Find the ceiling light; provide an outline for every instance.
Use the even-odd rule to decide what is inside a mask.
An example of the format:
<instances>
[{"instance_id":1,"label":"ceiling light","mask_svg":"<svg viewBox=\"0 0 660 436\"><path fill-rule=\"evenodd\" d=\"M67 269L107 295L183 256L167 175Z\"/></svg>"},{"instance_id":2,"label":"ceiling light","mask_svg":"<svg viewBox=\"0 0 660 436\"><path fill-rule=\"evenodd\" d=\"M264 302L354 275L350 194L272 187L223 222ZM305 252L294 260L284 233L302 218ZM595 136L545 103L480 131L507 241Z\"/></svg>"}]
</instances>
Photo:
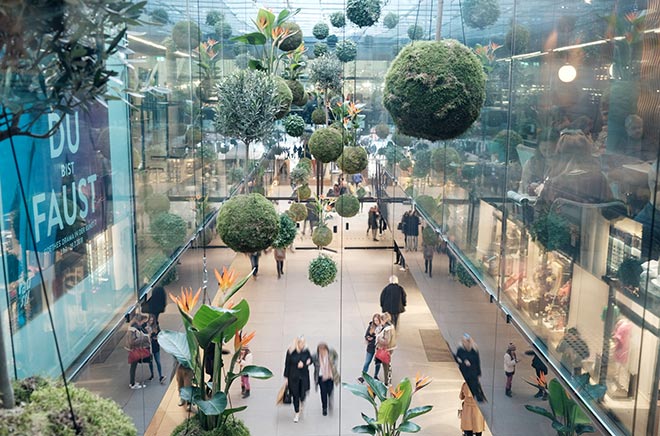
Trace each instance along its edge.
<instances>
[{"instance_id":1,"label":"ceiling light","mask_svg":"<svg viewBox=\"0 0 660 436\"><path fill-rule=\"evenodd\" d=\"M566 64L561 67L558 71L558 76L561 81L565 83L568 83L573 81L576 77L577 73L575 67L569 64Z\"/></svg>"}]
</instances>

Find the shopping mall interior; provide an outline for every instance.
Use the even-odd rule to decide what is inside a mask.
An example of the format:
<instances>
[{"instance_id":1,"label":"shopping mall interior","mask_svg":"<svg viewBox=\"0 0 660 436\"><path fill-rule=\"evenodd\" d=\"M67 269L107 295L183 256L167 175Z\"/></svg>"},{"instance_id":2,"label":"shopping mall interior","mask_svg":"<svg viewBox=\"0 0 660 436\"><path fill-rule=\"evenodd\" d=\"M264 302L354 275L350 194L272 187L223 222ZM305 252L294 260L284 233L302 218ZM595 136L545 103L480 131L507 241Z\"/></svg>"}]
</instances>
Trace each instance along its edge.
<instances>
[{"instance_id":1,"label":"shopping mall interior","mask_svg":"<svg viewBox=\"0 0 660 436\"><path fill-rule=\"evenodd\" d=\"M660 225L657 221L660 145L660 2L656 0L355 0L253 2L244 0L7 0L0 4L0 233L2 252L0 315L0 435L182 435L327 436L359 433L386 436L417 432L423 435L660 435Z\"/></svg>"}]
</instances>

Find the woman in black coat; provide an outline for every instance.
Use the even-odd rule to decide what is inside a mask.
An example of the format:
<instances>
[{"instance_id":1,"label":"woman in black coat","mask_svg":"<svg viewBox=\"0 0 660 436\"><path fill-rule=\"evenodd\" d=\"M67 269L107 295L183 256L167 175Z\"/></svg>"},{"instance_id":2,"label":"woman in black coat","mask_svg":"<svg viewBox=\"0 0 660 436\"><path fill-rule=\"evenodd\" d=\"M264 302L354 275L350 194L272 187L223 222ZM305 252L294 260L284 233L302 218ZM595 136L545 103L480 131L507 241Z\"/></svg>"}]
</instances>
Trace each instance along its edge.
<instances>
[{"instance_id":1,"label":"woman in black coat","mask_svg":"<svg viewBox=\"0 0 660 436\"><path fill-rule=\"evenodd\" d=\"M306 346L304 337L301 336L295 339L293 346L287 350L284 371L284 376L287 382L289 390L291 394L295 413L294 418L294 423L299 421L301 405L304 401L307 393L310 389L309 366L312 362L312 357Z\"/></svg>"},{"instance_id":2,"label":"woman in black coat","mask_svg":"<svg viewBox=\"0 0 660 436\"><path fill-rule=\"evenodd\" d=\"M469 334L465 333L457 350L456 355L456 360L459 365L459 369L471 392L474 398L479 402L483 402L485 400L479 379L481 375L480 360L479 353L475 343Z\"/></svg>"}]
</instances>

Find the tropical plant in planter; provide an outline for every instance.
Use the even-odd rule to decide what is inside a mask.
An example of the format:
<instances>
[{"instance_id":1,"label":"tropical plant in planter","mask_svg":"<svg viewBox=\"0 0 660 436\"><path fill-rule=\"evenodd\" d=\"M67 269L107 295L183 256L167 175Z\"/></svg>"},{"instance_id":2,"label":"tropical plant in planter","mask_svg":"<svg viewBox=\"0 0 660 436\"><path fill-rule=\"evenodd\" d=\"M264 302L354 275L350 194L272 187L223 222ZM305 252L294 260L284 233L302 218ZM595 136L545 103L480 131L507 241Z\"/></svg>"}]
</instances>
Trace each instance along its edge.
<instances>
[{"instance_id":1,"label":"tropical plant in planter","mask_svg":"<svg viewBox=\"0 0 660 436\"><path fill-rule=\"evenodd\" d=\"M336 278L337 270L337 266L334 260L325 254L321 254L311 262L308 269L308 277L311 282L321 287L325 287L334 282Z\"/></svg>"},{"instance_id":2,"label":"tropical plant in planter","mask_svg":"<svg viewBox=\"0 0 660 436\"><path fill-rule=\"evenodd\" d=\"M399 22L399 15L393 12L390 12L384 16L383 25L388 29L393 29L397 26Z\"/></svg>"},{"instance_id":3,"label":"tropical plant in planter","mask_svg":"<svg viewBox=\"0 0 660 436\"><path fill-rule=\"evenodd\" d=\"M289 115L285 119L283 123L286 133L290 136L295 137L299 137L303 135L305 127L305 123L303 118L298 115Z\"/></svg>"},{"instance_id":4,"label":"tropical plant in planter","mask_svg":"<svg viewBox=\"0 0 660 436\"><path fill-rule=\"evenodd\" d=\"M162 349L176 358L180 364L193 370L193 386L181 388L180 397L194 404L198 407L197 417L200 425L205 432L230 426L235 413L245 410L247 406L227 408L230 388L234 381L244 375L259 379L267 379L272 377L271 371L264 367L249 365L235 373L241 350L254 338L255 332L243 336L242 330L248 322L250 310L247 300L243 299L235 305L229 301L241 288L251 276L251 272L236 284L235 271L223 269L223 275L215 270L222 298L218 307L204 304L193 313L201 289L193 296L193 289L184 289L180 297L170 296L176 303L184 325L184 332L165 330L158 335L158 342ZM213 349L213 373L212 382L207 385L204 381L204 362L210 349ZM222 355L223 345L233 340L234 349L229 366L225 369Z\"/></svg>"},{"instance_id":5,"label":"tropical plant in planter","mask_svg":"<svg viewBox=\"0 0 660 436\"><path fill-rule=\"evenodd\" d=\"M308 212L306 205L302 203L295 202L291 204L288 211L290 216L293 220L297 222L305 220L307 218Z\"/></svg>"},{"instance_id":6,"label":"tropical plant in planter","mask_svg":"<svg viewBox=\"0 0 660 436\"><path fill-rule=\"evenodd\" d=\"M168 255L175 249L183 245L185 241L187 225L185 221L180 216L169 213L162 213L153 218L150 224L150 232L153 239Z\"/></svg>"},{"instance_id":7,"label":"tropical plant in planter","mask_svg":"<svg viewBox=\"0 0 660 436\"><path fill-rule=\"evenodd\" d=\"M357 45L354 41L349 39L346 39L339 42L336 46L335 53L337 57L341 62L346 63L355 60L357 53Z\"/></svg>"},{"instance_id":8,"label":"tropical plant in planter","mask_svg":"<svg viewBox=\"0 0 660 436\"><path fill-rule=\"evenodd\" d=\"M304 54L306 49L304 43L299 45L296 49L287 53L287 55L284 59L285 68L282 75L290 89L292 94L292 103L298 106L303 106L308 102L307 94L302 84L299 80L300 77L307 65Z\"/></svg>"},{"instance_id":9,"label":"tropical plant in planter","mask_svg":"<svg viewBox=\"0 0 660 436\"><path fill-rule=\"evenodd\" d=\"M380 0L348 0L346 7L346 16L349 20L360 28L371 26L377 22L380 16L381 10L381 5Z\"/></svg>"},{"instance_id":10,"label":"tropical plant in planter","mask_svg":"<svg viewBox=\"0 0 660 436\"><path fill-rule=\"evenodd\" d=\"M346 22L344 13L340 11L336 11L338 12L333 12L330 16L330 22L333 27L338 28L342 28L345 26Z\"/></svg>"},{"instance_id":11,"label":"tropical plant in planter","mask_svg":"<svg viewBox=\"0 0 660 436\"><path fill-rule=\"evenodd\" d=\"M227 246L237 252L248 253L260 251L270 247L277 236L279 231L279 217L272 203L261 194L254 193L235 196L226 201L219 211L217 219L217 230L220 237Z\"/></svg>"},{"instance_id":12,"label":"tropical plant in planter","mask_svg":"<svg viewBox=\"0 0 660 436\"><path fill-rule=\"evenodd\" d=\"M315 25L312 32L315 38L319 40L322 40L326 38L329 34L329 27L326 23L320 22Z\"/></svg>"},{"instance_id":13,"label":"tropical plant in planter","mask_svg":"<svg viewBox=\"0 0 660 436\"><path fill-rule=\"evenodd\" d=\"M362 172L368 166L368 155L365 149L359 146L345 146L340 156L336 161L339 168L346 174L354 174Z\"/></svg>"},{"instance_id":14,"label":"tropical plant in planter","mask_svg":"<svg viewBox=\"0 0 660 436\"><path fill-rule=\"evenodd\" d=\"M429 378L416 375L414 385L408 378L404 378L396 387L388 387L380 381L373 378L367 373L361 374L367 385L342 383L343 387L355 395L368 401L373 408L375 417L370 417L363 413L362 417L366 424L353 427L352 432L380 436L397 436L402 433L418 433L422 428L411 420L431 411L433 406L429 405L411 408L412 399L415 393L432 382Z\"/></svg>"},{"instance_id":15,"label":"tropical plant in planter","mask_svg":"<svg viewBox=\"0 0 660 436\"><path fill-rule=\"evenodd\" d=\"M326 163L331 162L338 158L342 154L343 141L342 134L336 129L327 127L316 129L309 141L309 147L310 151L319 162Z\"/></svg>"},{"instance_id":16,"label":"tropical plant in planter","mask_svg":"<svg viewBox=\"0 0 660 436\"><path fill-rule=\"evenodd\" d=\"M473 28L482 29L495 23L500 15L500 9L497 0L465 0L462 9L464 21L467 26Z\"/></svg>"},{"instance_id":17,"label":"tropical plant in planter","mask_svg":"<svg viewBox=\"0 0 660 436\"><path fill-rule=\"evenodd\" d=\"M346 218L355 216L359 212L360 204L358 198L351 194L344 194L339 196L335 202L334 206L337 213L341 216Z\"/></svg>"},{"instance_id":18,"label":"tropical plant in planter","mask_svg":"<svg viewBox=\"0 0 660 436\"><path fill-rule=\"evenodd\" d=\"M384 104L401 133L432 140L451 139L465 132L478 117L485 98L485 76L480 61L471 50L453 39L439 41L420 41L404 47L390 66L385 81Z\"/></svg>"}]
</instances>

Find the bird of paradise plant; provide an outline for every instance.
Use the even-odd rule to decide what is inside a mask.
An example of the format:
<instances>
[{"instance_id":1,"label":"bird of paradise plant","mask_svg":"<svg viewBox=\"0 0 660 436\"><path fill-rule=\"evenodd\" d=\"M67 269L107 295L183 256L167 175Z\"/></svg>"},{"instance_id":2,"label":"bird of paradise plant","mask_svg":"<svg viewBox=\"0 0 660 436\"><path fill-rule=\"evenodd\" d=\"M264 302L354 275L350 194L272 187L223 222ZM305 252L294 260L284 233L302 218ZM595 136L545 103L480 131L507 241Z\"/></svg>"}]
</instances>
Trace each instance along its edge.
<instances>
[{"instance_id":1,"label":"bird of paradise plant","mask_svg":"<svg viewBox=\"0 0 660 436\"><path fill-rule=\"evenodd\" d=\"M488 45L483 46L480 44L476 44L473 50L482 64L484 71L487 75L491 73L495 65L496 58L495 51L503 46L490 41Z\"/></svg>"},{"instance_id":2,"label":"bird of paradise plant","mask_svg":"<svg viewBox=\"0 0 660 436\"><path fill-rule=\"evenodd\" d=\"M356 104L353 102L348 100L343 102L337 102L335 107L331 108L334 119L340 122L349 140L349 145L355 145L355 143L361 123L366 116L361 113L365 104Z\"/></svg>"},{"instance_id":3,"label":"bird of paradise plant","mask_svg":"<svg viewBox=\"0 0 660 436\"><path fill-rule=\"evenodd\" d=\"M192 288L183 288L180 296L169 295L175 302L183 320L184 332L165 330L158 335L158 341L163 350L173 355L179 363L193 371L193 386L180 389L181 397L197 406L199 420L203 429L210 430L223 427L232 415L245 409L247 406L232 408L230 404L229 392L233 382L243 374L258 379L267 379L273 376L271 371L264 367L250 365L237 372L235 370L241 348L247 345L255 336L254 332L242 337L241 332L247 323L250 311L248 303L244 298L235 305L229 301L245 284L251 276L252 271L237 283L234 270L223 268L222 274L215 270L222 296L219 306L203 304L193 313L194 308L199 298L200 290L193 294ZM234 339L234 352L228 369L223 378L222 345ZM213 352L213 377L208 390L204 378L203 364L206 352Z\"/></svg>"},{"instance_id":4,"label":"bird of paradise plant","mask_svg":"<svg viewBox=\"0 0 660 436\"><path fill-rule=\"evenodd\" d=\"M304 41L298 48L292 51L286 53L286 55L283 59L285 67L282 75L284 79L291 80L295 80L299 79L302 73L306 66L305 58L304 55L306 51Z\"/></svg>"},{"instance_id":5,"label":"bird of paradise plant","mask_svg":"<svg viewBox=\"0 0 660 436\"><path fill-rule=\"evenodd\" d=\"M615 79L631 80L639 75L639 71L642 47L640 43L645 32L645 27L646 13L634 11L628 13L622 18L614 14L607 18L608 25L607 38L613 42L614 46L614 60L612 71Z\"/></svg>"},{"instance_id":6,"label":"bird of paradise plant","mask_svg":"<svg viewBox=\"0 0 660 436\"><path fill-rule=\"evenodd\" d=\"M397 386L388 388L381 382L371 377L366 372L362 374L366 384L349 384L343 383L343 387L357 396L366 399L372 406L376 415L373 419L362 412L362 417L366 424L356 426L352 428L352 432L381 436L399 436L402 432L415 433L421 430L420 426L412 421L412 419L431 411L433 406L429 405L414 408L410 408L413 395L431 382L430 378L422 376L418 373L413 384L408 378L404 378Z\"/></svg>"}]
</instances>

